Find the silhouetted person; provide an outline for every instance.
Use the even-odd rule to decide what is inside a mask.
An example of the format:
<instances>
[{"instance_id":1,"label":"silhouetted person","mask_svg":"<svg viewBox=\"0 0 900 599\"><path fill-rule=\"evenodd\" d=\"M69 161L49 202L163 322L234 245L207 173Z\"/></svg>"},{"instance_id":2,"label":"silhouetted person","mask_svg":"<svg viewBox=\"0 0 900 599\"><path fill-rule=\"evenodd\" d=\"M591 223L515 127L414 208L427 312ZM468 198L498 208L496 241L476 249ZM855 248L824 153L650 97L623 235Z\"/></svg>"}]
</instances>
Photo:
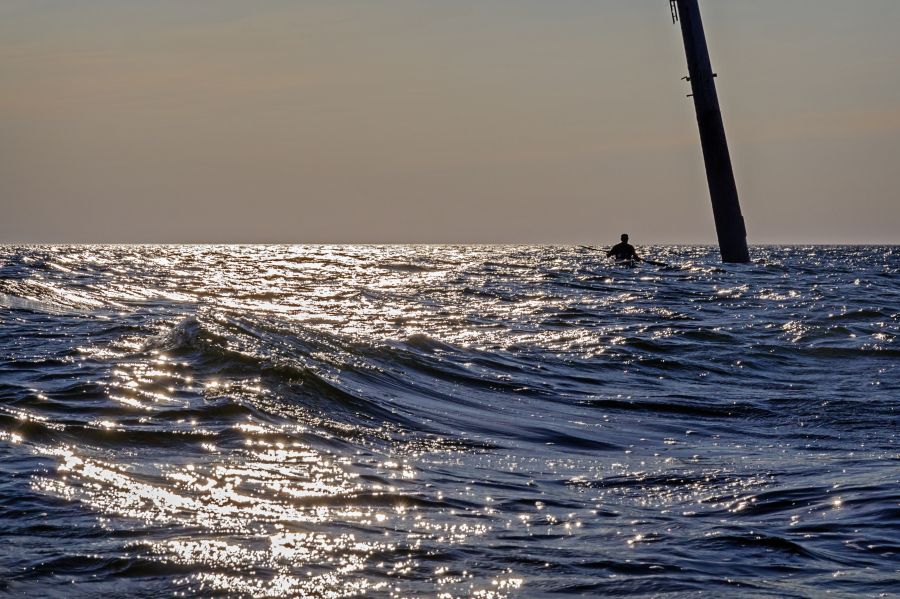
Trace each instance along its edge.
<instances>
[{"instance_id":1,"label":"silhouetted person","mask_svg":"<svg viewBox=\"0 0 900 599\"><path fill-rule=\"evenodd\" d=\"M607 252L607 257L614 257L616 261L622 262L629 261L641 261L641 258L637 255L634 247L628 243L630 237L626 234L621 234L621 243L614 246Z\"/></svg>"}]
</instances>

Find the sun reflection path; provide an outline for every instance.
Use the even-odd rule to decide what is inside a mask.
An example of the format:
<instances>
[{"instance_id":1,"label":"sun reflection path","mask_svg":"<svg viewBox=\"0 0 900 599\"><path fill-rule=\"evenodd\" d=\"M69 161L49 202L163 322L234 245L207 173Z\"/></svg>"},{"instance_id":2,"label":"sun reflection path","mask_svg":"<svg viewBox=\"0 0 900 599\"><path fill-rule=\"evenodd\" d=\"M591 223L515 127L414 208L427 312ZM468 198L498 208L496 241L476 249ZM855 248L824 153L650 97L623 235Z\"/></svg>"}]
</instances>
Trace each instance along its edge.
<instances>
[{"instance_id":1,"label":"sun reflection path","mask_svg":"<svg viewBox=\"0 0 900 599\"><path fill-rule=\"evenodd\" d=\"M129 521L145 530L144 539L127 544L128 554L190 569L195 573L176 582L185 593L220 592L246 596L271 597L290 596L341 597L390 592L396 581L423 576L455 595L503 597L518 584L514 575L497 577L487 586L469 576L440 576L424 573L420 558L432 552L431 543L444 547L467 544L490 531L488 524L456 522L443 517L433 521L395 487L361 483L360 476L347 466L348 459L325 454L301 443L274 443L251 436L271 434L264 431L249 431L246 448L225 454L216 452L188 464L129 465L127 460L110 461L77 447L36 447L36 452L56 457L60 462L56 476L40 476L32 481L36 490L82 504L106 517L101 521L111 530L120 529ZM399 481L414 477L414 472L404 463L386 461L376 465L397 471Z\"/></svg>"},{"instance_id":2,"label":"sun reflection path","mask_svg":"<svg viewBox=\"0 0 900 599\"><path fill-rule=\"evenodd\" d=\"M199 572L186 583L195 591L212 590L259 596L346 596L366 589L366 579L350 580L347 576L364 568L373 554L392 552L393 545L380 541L358 540L353 532L334 533L320 532L323 524L340 524L345 527L374 516L375 509L319 502L328 498L349 497L361 490L356 478L331 458L295 443L291 448L256 447L224 459L184 465L158 465L153 473L86 456L74 447L43 450L60 458L59 477L44 477L34 480L37 489L73 501L78 501L103 514L133 520L157 532L158 541L143 540L133 543L129 549L161 561L190 566ZM304 569L324 570L312 577L296 574Z\"/></svg>"}]
</instances>

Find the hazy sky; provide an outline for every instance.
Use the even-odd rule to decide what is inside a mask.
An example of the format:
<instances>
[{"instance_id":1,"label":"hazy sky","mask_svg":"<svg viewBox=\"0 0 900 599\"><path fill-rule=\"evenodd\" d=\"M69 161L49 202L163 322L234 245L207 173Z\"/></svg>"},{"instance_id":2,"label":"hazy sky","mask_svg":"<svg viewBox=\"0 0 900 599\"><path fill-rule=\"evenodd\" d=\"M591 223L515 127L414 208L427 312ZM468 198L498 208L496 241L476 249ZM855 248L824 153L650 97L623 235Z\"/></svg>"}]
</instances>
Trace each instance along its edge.
<instances>
[{"instance_id":1,"label":"hazy sky","mask_svg":"<svg viewBox=\"0 0 900 599\"><path fill-rule=\"evenodd\" d=\"M689 90L680 31L671 23L667 0L0 0L0 241L245 242L614 242L623 230L637 243L715 241L712 217ZM900 242L900 1L886 0L708 0L701 1L751 243Z\"/></svg>"}]
</instances>

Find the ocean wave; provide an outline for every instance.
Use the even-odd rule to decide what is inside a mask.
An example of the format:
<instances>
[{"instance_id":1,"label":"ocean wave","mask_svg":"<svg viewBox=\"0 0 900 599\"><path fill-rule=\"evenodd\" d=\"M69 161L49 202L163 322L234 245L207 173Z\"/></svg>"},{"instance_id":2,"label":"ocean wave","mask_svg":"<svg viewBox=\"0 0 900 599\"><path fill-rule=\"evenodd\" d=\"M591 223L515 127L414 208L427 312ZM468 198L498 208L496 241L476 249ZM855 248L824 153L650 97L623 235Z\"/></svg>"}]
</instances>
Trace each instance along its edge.
<instances>
[{"instance_id":1,"label":"ocean wave","mask_svg":"<svg viewBox=\"0 0 900 599\"><path fill-rule=\"evenodd\" d=\"M611 269L598 249L557 247L251 246L3 246L0 258L0 540L13 549L0 554L3 592L15 594L122 594L138 577L147 594L298 596L402 595L419 596L651 595L807 596L821 591L821 579L848 596L888 591L898 520L896 481L898 252L889 248L754 248L757 263L723 267L711 247L652 247L644 252L679 268Z\"/></svg>"}]
</instances>

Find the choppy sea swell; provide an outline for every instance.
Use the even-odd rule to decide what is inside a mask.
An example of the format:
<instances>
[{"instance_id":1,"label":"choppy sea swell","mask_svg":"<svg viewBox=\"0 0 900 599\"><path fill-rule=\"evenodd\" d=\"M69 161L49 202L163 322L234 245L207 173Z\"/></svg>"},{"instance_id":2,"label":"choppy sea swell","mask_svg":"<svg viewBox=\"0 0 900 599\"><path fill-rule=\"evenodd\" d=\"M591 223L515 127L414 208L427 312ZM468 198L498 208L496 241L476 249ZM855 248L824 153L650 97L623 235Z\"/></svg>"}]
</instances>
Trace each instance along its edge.
<instances>
[{"instance_id":1,"label":"choppy sea swell","mask_svg":"<svg viewBox=\"0 0 900 599\"><path fill-rule=\"evenodd\" d=\"M900 249L892 247L755 247L752 265L721 266L710 247L656 247L643 250L671 267L615 268L594 248L518 246L0 246L0 594L79 597L164 595L537 597L544 596L897 596L900 585L900 457L897 442L900 369Z\"/></svg>"}]
</instances>

